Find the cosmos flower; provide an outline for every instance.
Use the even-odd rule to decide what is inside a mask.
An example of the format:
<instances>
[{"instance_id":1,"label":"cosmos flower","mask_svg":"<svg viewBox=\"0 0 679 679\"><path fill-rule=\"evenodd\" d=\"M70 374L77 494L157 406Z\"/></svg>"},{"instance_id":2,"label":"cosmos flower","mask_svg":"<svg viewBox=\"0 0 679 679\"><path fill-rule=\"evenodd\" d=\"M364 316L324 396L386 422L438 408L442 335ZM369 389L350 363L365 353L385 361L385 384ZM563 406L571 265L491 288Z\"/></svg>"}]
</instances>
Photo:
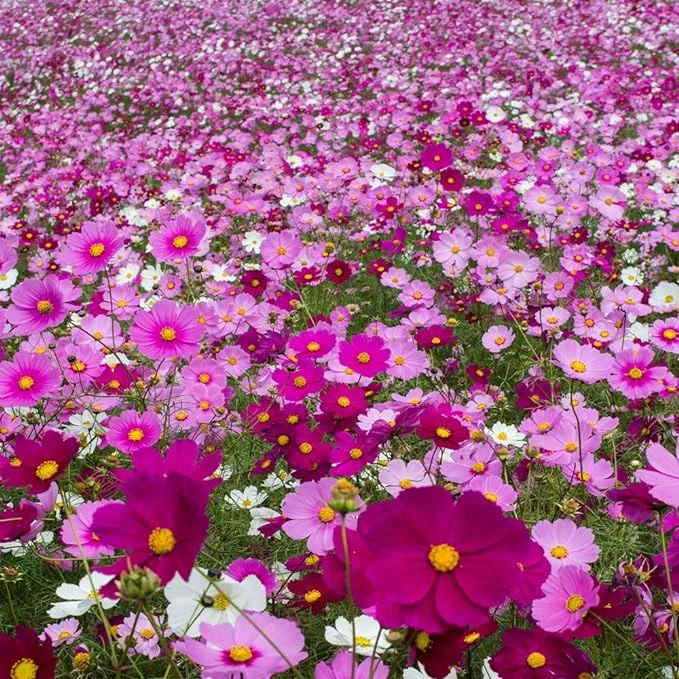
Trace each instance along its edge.
<instances>
[{"instance_id":1,"label":"cosmos flower","mask_svg":"<svg viewBox=\"0 0 679 679\"><path fill-rule=\"evenodd\" d=\"M53 644L50 636L41 641L35 631L23 625L18 625L15 630L14 636L0 632L0 646L2 650L0 657L0 676L12 679L54 679L57 659L53 654Z\"/></svg>"},{"instance_id":2,"label":"cosmos flower","mask_svg":"<svg viewBox=\"0 0 679 679\"><path fill-rule=\"evenodd\" d=\"M546 557L549 561L553 570L566 566L574 565L586 569L597 560L600 550L594 541L594 535L589 528L578 526L570 519L565 518L553 521L543 520L536 523L532 530L532 537L543 549Z\"/></svg>"},{"instance_id":3,"label":"cosmos flower","mask_svg":"<svg viewBox=\"0 0 679 679\"><path fill-rule=\"evenodd\" d=\"M379 373L387 370L390 351L381 338L360 334L353 336L350 340L341 342L339 346L339 360L342 365L359 375L370 378L374 377Z\"/></svg>"},{"instance_id":4,"label":"cosmos flower","mask_svg":"<svg viewBox=\"0 0 679 679\"><path fill-rule=\"evenodd\" d=\"M583 345L571 339L566 339L554 347L553 355L554 361L569 377L590 384L607 378L609 374L614 361L613 357L588 345Z\"/></svg>"},{"instance_id":5,"label":"cosmos flower","mask_svg":"<svg viewBox=\"0 0 679 679\"><path fill-rule=\"evenodd\" d=\"M124 452L129 453L153 446L161 436L162 431L160 423L156 415L149 411L140 414L133 410L129 410L110 419L107 424L108 430L106 434L106 440L108 444L113 446Z\"/></svg>"},{"instance_id":6,"label":"cosmos flower","mask_svg":"<svg viewBox=\"0 0 679 679\"><path fill-rule=\"evenodd\" d=\"M206 223L201 219L196 219L186 215L179 215L170 221L164 224L159 231L153 231L149 237L149 243L152 252L157 260L165 262L179 262L198 253L202 241L206 233Z\"/></svg>"},{"instance_id":7,"label":"cosmos flower","mask_svg":"<svg viewBox=\"0 0 679 679\"><path fill-rule=\"evenodd\" d=\"M197 322L198 313L194 308L185 306L181 307L169 300L162 300L155 303L150 311L140 313L136 315L134 323L130 329L130 338L144 355L152 359L176 358L182 356L191 356L195 354L200 340L204 333L202 327Z\"/></svg>"},{"instance_id":8,"label":"cosmos flower","mask_svg":"<svg viewBox=\"0 0 679 679\"><path fill-rule=\"evenodd\" d=\"M203 668L203 677L239 674L245 679L257 679L267 677L295 666L308 656L303 650L305 639L294 621L278 618L266 612L250 613L247 618L241 616L234 624L222 623L214 626L203 622L200 626L201 643L193 639L176 642L175 648Z\"/></svg>"},{"instance_id":9,"label":"cosmos flower","mask_svg":"<svg viewBox=\"0 0 679 679\"><path fill-rule=\"evenodd\" d=\"M646 452L649 467L636 472L636 478L649 485L649 491L652 497L673 507L679 507L679 442L675 454L670 453L667 449L657 443L651 443Z\"/></svg>"},{"instance_id":10,"label":"cosmos flower","mask_svg":"<svg viewBox=\"0 0 679 679\"><path fill-rule=\"evenodd\" d=\"M66 242L66 246L61 256L63 264L71 267L73 271L80 275L85 274L94 274L103 270L123 245L123 241L119 236L118 230L112 222L108 221L85 222L79 232L75 232L69 235Z\"/></svg>"},{"instance_id":11,"label":"cosmos flower","mask_svg":"<svg viewBox=\"0 0 679 679\"><path fill-rule=\"evenodd\" d=\"M40 399L50 395L54 395L61 383L61 376L48 357L41 354L33 354L21 351L14 355L11 362L0 362L0 406L9 407L17 407L34 406Z\"/></svg>"},{"instance_id":12,"label":"cosmos flower","mask_svg":"<svg viewBox=\"0 0 679 679\"><path fill-rule=\"evenodd\" d=\"M389 668L379 660L372 658L367 658L360 661L356 660L356 664L354 666L354 656L352 652L348 651L338 653L330 664L323 662L318 663L315 668L315 679L365 679L387 679L389 672Z\"/></svg>"}]
</instances>

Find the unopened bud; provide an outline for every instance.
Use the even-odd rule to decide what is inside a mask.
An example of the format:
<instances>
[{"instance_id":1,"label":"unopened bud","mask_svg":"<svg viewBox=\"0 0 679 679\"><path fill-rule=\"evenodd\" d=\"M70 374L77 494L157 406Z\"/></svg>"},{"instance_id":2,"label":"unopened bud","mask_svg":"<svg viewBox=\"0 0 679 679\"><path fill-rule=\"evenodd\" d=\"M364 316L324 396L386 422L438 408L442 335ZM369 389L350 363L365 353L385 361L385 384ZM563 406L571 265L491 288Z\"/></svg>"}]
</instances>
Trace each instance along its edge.
<instances>
[{"instance_id":1,"label":"unopened bud","mask_svg":"<svg viewBox=\"0 0 679 679\"><path fill-rule=\"evenodd\" d=\"M148 599L160 589L160 581L156 573L148 568L141 568L136 566L130 571L123 572L116 584L122 599L133 601L142 601Z\"/></svg>"},{"instance_id":2,"label":"unopened bud","mask_svg":"<svg viewBox=\"0 0 679 679\"><path fill-rule=\"evenodd\" d=\"M352 482L345 478L340 478L335 484L332 490L331 500L329 506L334 510L343 515L354 511L358 508L356 500L358 495L358 488Z\"/></svg>"}]
</instances>

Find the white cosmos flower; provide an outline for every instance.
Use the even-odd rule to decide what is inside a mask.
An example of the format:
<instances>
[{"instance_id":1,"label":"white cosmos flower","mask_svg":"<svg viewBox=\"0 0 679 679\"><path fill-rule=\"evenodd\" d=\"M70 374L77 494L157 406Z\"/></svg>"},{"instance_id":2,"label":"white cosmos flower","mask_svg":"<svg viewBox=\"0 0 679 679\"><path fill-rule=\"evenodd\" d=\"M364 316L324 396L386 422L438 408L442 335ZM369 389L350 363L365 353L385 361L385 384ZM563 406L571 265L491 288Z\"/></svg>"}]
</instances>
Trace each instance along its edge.
<instances>
[{"instance_id":1,"label":"white cosmos flower","mask_svg":"<svg viewBox=\"0 0 679 679\"><path fill-rule=\"evenodd\" d=\"M491 428L487 428L485 433L489 436L498 444L504 446L522 447L526 441L526 435L519 431L516 426L499 423L495 423Z\"/></svg>"},{"instance_id":2,"label":"white cosmos flower","mask_svg":"<svg viewBox=\"0 0 679 679\"><path fill-rule=\"evenodd\" d=\"M503 679L497 673L492 670L489 664L490 659L489 657L484 659L483 668L482 667L483 673L483 679Z\"/></svg>"},{"instance_id":3,"label":"white cosmos flower","mask_svg":"<svg viewBox=\"0 0 679 679\"><path fill-rule=\"evenodd\" d=\"M38 534L32 539L27 542L23 542L19 540L8 542L0 543L0 554L5 553L10 553L14 556L19 557L23 557L31 551L31 547L37 545L41 545L45 546L50 544L54 537L54 533L50 531L43 531Z\"/></svg>"},{"instance_id":4,"label":"white cosmos flower","mask_svg":"<svg viewBox=\"0 0 679 679\"><path fill-rule=\"evenodd\" d=\"M99 594L99 590L116 576L93 572L81 579L78 585L66 583L61 585L57 588L56 593L63 601L57 602L47 611L50 617L56 619L73 616L77 617L82 615L95 605L98 599L101 606L106 610L111 608L117 604L117 600L103 597Z\"/></svg>"},{"instance_id":5,"label":"white cosmos flower","mask_svg":"<svg viewBox=\"0 0 679 679\"><path fill-rule=\"evenodd\" d=\"M118 285L124 285L132 283L141 270L139 265L135 264L127 264L119 269L114 282Z\"/></svg>"},{"instance_id":6,"label":"white cosmos flower","mask_svg":"<svg viewBox=\"0 0 679 679\"><path fill-rule=\"evenodd\" d=\"M0 275L0 290L5 290L9 289L13 287L17 279L18 275L18 271L16 269L12 269L4 274Z\"/></svg>"},{"instance_id":7,"label":"white cosmos flower","mask_svg":"<svg viewBox=\"0 0 679 679\"><path fill-rule=\"evenodd\" d=\"M383 629L377 620L367 615L362 615L355 618L352 624L347 618L338 617L333 626L326 626L325 633L325 638L328 643L337 646L355 648L355 653L363 656L381 655L390 645L387 635L388 631ZM354 630L355 632L355 647L354 644Z\"/></svg>"},{"instance_id":8,"label":"white cosmos flower","mask_svg":"<svg viewBox=\"0 0 679 679\"><path fill-rule=\"evenodd\" d=\"M661 281L653 290L650 295L649 303L655 311L664 312L668 312L673 310L679 308L679 285L668 281Z\"/></svg>"},{"instance_id":9,"label":"white cosmos flower","mask_svg":"<svg viewBox=\"0 0 679 679\"><path fill-rule=\"evenodd\" d=\"M259 254L260 252L261 244L264 239L263 235L256 231L249 231L244 234L244 238L242 244L246 252L250 253Z\"/></svg>"},{"instance_id":10,"label":"white cosmos flower","mask_svg":"<svg viewBox=\"0 0 679 679\"><path fill-rule=\"evenodd\" d=\"M403 670L403 679L431 679L431 676L426 671L423 665L418 662L416 667L409 667ZM457 673L455 669L451 669L444 679L457 679Z\"/></svg>"},{"instance_id":11,"label":"white cosmos flower","mask_svg":"<svg viewBox=\"0 0 679 679\"><path fill-rule=\"evenodd\" d=\"M643 283L644 279L644 275L638 267L629 266L622 269L620 273L620 278L621 282L625 285L639 285Z\"/></svg>"},{"instance_id":12,"label":"white cosmos flower","mask_svg":"<svg viewBox=\"0 0 679 679\"><path fill-rule=\"evenodd\" d=\"M249 509L256 507L264 501L267 497L266 493L258 490L255 486L249 486L242 490L234 490L230 492L228 496L231 501L238 506L245 509Z\"/></svg>"},{"instance_id":13,"label":"white cosmos flower","mask_svg":"<svg viewBox=\"0 0 679 679\"><path fill-rule=\"evenodd\" d=\"M395 169L388 165L379 163L371 166L370 171L376 178L385 182L390 182L395 178L397 173Z\"/></svg>"},{"instance_id":14,"label":"white cosmos flower","mask_svg":"<svg viewBox=\"0 0 679 679\"><path fill-rule=\"evenodd\" d=\"M159 267L147 266L141 273L141 285L142 289L148 292L153 288L153 286L159 283L163 275L163 270Z\"/></svg>"},{"instance_id":15,"label":"white cosmos flower","mask_svg":"<svg viewBox=\"0 0 679 679\"><path fill-rule=\"evenodd\" d=\"M495 106L490 106L486 111L486 117L490 122L495 123L499 122L505 119L506 115L502 108Z\"/></svg>"},{"instance_id":16,"label":"white cosmos flower","mask_svg":"<svg viewBox=\"0 0 679 679\"><path fill-rule=\"evenodd\" d=\"M166 586L164 592L169 604L167 611L169 626L178 636L198 637L200 623L217 624L225 622L234 623L240 616L242 611L263 611L266 607L266 589L256 575L249 575L240 582L223 574L213 579L209 578L200 569L193 569L187 582L177 574Z\"/></svg>"}]
</instances>

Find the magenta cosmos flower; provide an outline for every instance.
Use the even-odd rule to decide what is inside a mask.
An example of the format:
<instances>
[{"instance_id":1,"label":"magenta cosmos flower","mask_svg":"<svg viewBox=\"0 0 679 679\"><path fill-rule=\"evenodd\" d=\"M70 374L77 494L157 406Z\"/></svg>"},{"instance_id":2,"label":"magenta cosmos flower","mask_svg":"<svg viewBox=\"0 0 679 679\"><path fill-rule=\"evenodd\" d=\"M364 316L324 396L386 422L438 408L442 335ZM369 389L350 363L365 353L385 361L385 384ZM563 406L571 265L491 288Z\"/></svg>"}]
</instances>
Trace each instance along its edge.
<instances>
[{"instance_id":1,"label":"magenta cosmos flower","mask_svg":"<svg viewBox=\"0 0 679 679\"><path fill-rule=\"evenodd\" d=\"M504 679L590 679L596 672L596 668L585 653L559 636L537 629L510 629L503 633L501 650L492 657L490 667Z\"/></svg>"},{"instance_id":2,"label":"magenta cosmos flower","mask_svg":"<svg viewBox=\"0 0 679 679\"><path fill-rule=\"evenodd\" d=\"M44 280L28 279L13 289L11 297L12 304L7 311L7 320L14 325L17 333L29 335L37 334L46 329L60 325L65 319L68 313L75 308L74 302L79 296L79 292L68 282L59 280L55 275L49 275Z\"/></svg>"},{"instance_id":3,"label":"magenta cosmos flower","mask_svg":"<svg viewBox=\"0 0 679 679\"><path fill-rule=\"evenodd\" d=\"M554 361L568 376L588 384L607 378L613 364L613 357L587 345L582 345L571 339L567 339L556 346L553 353Z\"/></svg>"},{"instance_id":4,"label":"magenta cosmos flower","mask_svg":"<svg viewBox=\"0 0 679 679\"><path fill-rule=\"evenodd\" d=\"M183 356L190 356L196 353L201 338L204 333L203 327L198 323L198 313L191 307L180 307L170 300L162 300L155 303L150 311L138 314L133 325L130 329L130 338L144 355L152 359L173 358Z\"/></svg>"},{"instance_id":5,"label":"magenta cosmos flower","mask_svg":"<svg viewBox=\"0 0 679 679\"><path fill-rule=\"evenodd\" d=\"M341 342L339 346L339 360L341 364L355 373L368 378L375 377L378 373L386 371L390 354L389 350L381 338L362 334L352 336L350 340Z\"/></svg>"},{"instance_id":6,"label":"magenta cosmos flower","mask_svg":"<svg viewBox=\"0 0 679 679\"><path fill-rule=\"evenodd\" d=\"M129 453L150 447L160 438L162 431L161 425L156 415L148 411L141 414L130 410L110 419L108 423L108 431L106 435L106 442L124 452Z\"/></svg>"},{"instance_id":7,"label":"magenta cosmos flower","mask_svg":"<svg viewBox=\"0 0 679 679\"><path fill-rule=\"evenodd\" d=\"M20 625L15 629L15 637L0 632L0 648L2 652L0 656L0 677L11 679L54 679L57 659L53 654L53 646L50 637L41 640L33 629Z\"/></svg>"},{"instance_id":8,"label":"magenta cosmos flower","mask_svg":"<svg viewBox=\"0 0 679 679\"><path fill-rule=\"evenodd\" d=\"M488 619L489 609L502 603L518 582L521 572L518 565L528 553L532 541L522 521L505 517L499 507L476 492L465 492L456 503L445 489L435 486L407 490L394 499L371 504L360 517L358 530L372 554L364 574L372 583L377 601L376 617L386 627L397 627L405 625L431 633L440 633L452 626L464 627L483 623Z\"/></svg>"},{"instance_id":9,"label":"magenta cosmos flower","mask_svg":"<svg viewBox=\"0 0 679 679\"><path fill-rule=\"evenodd\" d=\"M650 331L650 340L654 345L663 350L675 354L679 354L679 319L675 318L664 319L656 320L653 324Z\"/></svg>"},{"instance_id":10,"label":"magenta cosmos flower","mask_svg":"<svg viewBox=\"0 0 679 679\"><path fill-rule=\"evenodd\" d=\"M652 365L654 358L654 353L649 347L636 345L629 349L625 350L617 354L609 377L609 383L616 390L620 392L628 398L636 400L645 398L661 390L660 380L666 374L662 367Z\"/></svg>"},{"instance_id":11,"label":"magenta cosmos flower","mask_svg":"<svg viewBox=\"0 0 679 679\"><path fill-rule=\"evenodd\" d=\"M532 537L543 549L546 557L554 570L563 566L575 565L584 568L589 568L589 565L598 559L600 550L594 541L594 535L589 528L577 526L571 519L559 519L552 522L545 520L540 521L532 528Z\"/></svg>"},{"instance_id":12,"label":"magenta cosmos flower","mask_svg":"<svg viewBox=\"0 0 679 679\"><path fill-rule=\"evenodd\" d=\"M131 564L151 568L165 585L178 572L184 580L188 580L196 558L206 536L209 521L204 511L208 499L198 486L199 482L172 472L165 476L138 474L133 481L124 482L123 489L126 495L125 503L110 503L94 512L90 530L96 534L104 545L127 552L113 567L107 567L104 572L120 573L127 568L128 559Z\"/></svg>"},{"instance_id":13,"label":"magenta cosmos flower","mask_svg":"<svg viewBox=\"0 0 679 679\"><path fill-rule=\"evenodd\" d=\"M561 633L570 630L577 629L582 623L587 611L599 603L599 585L588 572L576 566L565 566L550 575L542 587L544 597L534 600L532 607L532 614L538 625L546 631Z\"/></svg>"},{"instance_id":14,"label":"magenta cosmos flower","mask_svg":"<svg viewBox=\"0 0 679 679\"><path fill-rule=\"evenodd\" d=\"M311 360L300 360L297 365L292 364L288 368L279 368L273 372L272 379L278 386L278 392L286 401L301 401L312 394L319 392L325 384L324 368L315 366Z\"/></svg>"},{"instance_id":15,"label":"magenta cosmos flower","mask_svg":"<svg viewBox=\"0 0 679 679\"><path fill-rule=\"evenodd\" d=\"M636 477L650 486L650 495L672 507L679 507L679 443L674 455L658 443L652 443L647 449L646 454L649 465L647 469L636 471Z\"/></svg>"},{"instance_id":16,"label":"magenta cosmos flower","mask_svg":"<svg viewBox=\"0 0 679 679\"><path fill-rule=\"evenodd\" d=\"M107 221L103 222L89 222L84 224L80 232L73 233L68 236L62 258L63 264L70 266L76 274L94 274L104 269L123 244L123 240L118 237L118 230L112 222Z\"/></svg>"},{"instance_id":17,"label":"magenta cosmos flower","mask_svg":"<svg viewBox=\"0 0 679 679\"><path fill-rule=\"evenodd\" d=\"M175 262L194 255L198 252L201 242L206 233L206 225L202 219L192 220L189 216L180 215L149 236L149 242L153 254L158 260L168 262Z\"/></svg>"},{"instance_id":18,"label":"magenta cosmos flower","mask_svg":"<svg viewBox=\"0 0 679 679\"><path fill-rule=\"evenodd\" d=\"M331 478L324 478L317 482L311 481L303 483L292 493L286 496L282 504L282 512L288 520L283 526L283 531L293 539L307 539L307 546L310 551L319 555L324 555L333 548L333 533L336 526L340 525L341 519L340 515L329 506L332 499L332 492L337 482ZM356 513L350 513L344 518L348 528L354 528L356 524Z\"/></svg>"},{"instance_id":19,"label":"magenta cosmos flower","mask_svg":"<svg viewBox=\"0 0 679 679\"><path fill-rule=\"evenodd\" d=\"M307 653L303 651L305 640L296 623L291 620L277 618L266 612L250 612L247 617L243 616L239 617L234 624L226 623L215 625L204 623L200 625L201 642L188 638L175 644L176 649L185 654L194 662L203 667L202 677L228 677L237 675L246 679L261 679L294 667L307 657Z\"/></svg>"},{"instance_id":20,"label":"magenta cosmos flower","mask_svg":"<svg viewBox=\"0 0 679 679\"><path fill-rule=\"evenodd\" d=\"M42 398L48 395L54 396L62 381L61 376L48 357L41 354L34 354L22 351L15 354L12 361L0 363L0 406L7 407L29 407L34 405Z\"/></svg>"},{"instance_id":21,"label":"magenta cosmos flower","mask_svg":"<svg viewBox=\"0 0 679 679\"><path fill-rule=\"evenodd\" d=\"M3 459L0 465L0 475L4 484L10 487L25 487L30 493L37 494L45 492L50 487L51 483L62 476L77 453L79 448L79 440L74 437L64 438L58 431L48 430L43 436L41 441L31 440L20 434L16 437L14 448L14 456L11 460Z\"/></svg>"}]
</instances>

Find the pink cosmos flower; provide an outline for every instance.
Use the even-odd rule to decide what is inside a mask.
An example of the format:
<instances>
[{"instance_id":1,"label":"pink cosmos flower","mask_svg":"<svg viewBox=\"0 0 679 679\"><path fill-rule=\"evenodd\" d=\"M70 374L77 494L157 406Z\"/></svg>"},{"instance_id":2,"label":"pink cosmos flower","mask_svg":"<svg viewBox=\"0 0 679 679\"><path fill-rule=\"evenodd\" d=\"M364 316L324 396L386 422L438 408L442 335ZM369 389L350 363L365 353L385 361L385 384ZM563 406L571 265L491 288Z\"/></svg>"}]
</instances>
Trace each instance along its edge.
<instances>
[{"instance_id":1,"label":"pink cosmos flower","mask_svg":"<svg viewBox=\"0 0 679 679\"><path fill-rule=\"evenodd\" d=\"M168 223L163 225L159 231L154 231L149 237L149 243L153 254L158 260L166 262L177 262L196 254L206 233L206 223L201 219L194 219L185 215L179 215Z\"/></svg>"},{"instance_id":2,"label":"pink cosmos flower","mask_svg":"<svg viewBox=\"0 0 679 679\"><path fill-rule=\"evenodd\" d=\"M590 203L600 214L609 219L614 220L620 220L624 214L626 203L626 196L618 189L611 186L602 186L597 193L591 200Z\"/></svg>"},{"instance_id":3,"label":"pink cosmos flower","mask_svg":"<svg viewBox=\"0 0 679 679\"><path fill-rule=\"evenodd\" d=\"M441 472L444 478L454 483L467 483L478 476L487 475L499 476L502 472L502 464L491 445L483 444L465 448L455 451L451 451L450 459L444 461L441 466Z\"/></svg>"},{"instance_id":4,"label":"pink cosmos flower","mask_svg":"<svg viewBox=\"0 0 679 679\"><path fill-rule=\"evenodd\" d=\"M594 536L591 530L585 527L578 527L571 519L559 519L552 522L545 520L539 521L532 529L532 537L543 549L546 557L552 566L552 571L565 566L577 566L585 569L589 569L590 564L596 561L600 553L600 548L594 543Z\"/></svg>"},{"instance_id":5,"label":"pink cosmos flower","mask_svg":"<svg viewBox=\"0 0 679 679\"><path fill-rule=\"evenodd\" d=\"M161 652L160 642L152 624L146 614L142 613L138 615L135 612L127 616L118 626L118 634L120 639L127 644L127 652L131 655L142 655L149 658L155 658L159 656ZM164 636L169 636L173 633L169 630L164 630Z\"/></svg>"},{"instance_id":6,"label":"pink cosmos flower","mask_svg":"<svg viewBox=\"0 0 679 679\"><path fill-rule=\"evenodd\" d=\"M280 368L274 371L272 376L274 381L278 386L278 393L285 399L289 401L301 401L310 395L319 392L325 384L324 373L324 368L315 365L311 360L301 360L295 365L290 365L290 370L284 368Z\"/></svg>"},{"instance_id":7,"label":"pink cosmos flower","mask_svg":"<svg viewBox=\"0 0 679 679\"><path fill-rule=\"evenodd\" d=\"M93 274L103 270L117 252L123 245L123 241L118 235L118 229L111 221L96 221L94 222L86 222L82 227L80 232L75 232L69 235L66 242L66 247L61 256L62 263L72 268L76 274Z\"/></svg>"},{"instance_id":8,"label":"pink cosmos flower","mask_svg":"<svg viewBox=\"0 0 679 679\"><path fill-rule=\"evenodd\" d=\"M13 303L7 311L7 320L15 326L17 334L33 335L52 327L60 325L65 319L69 312L75 309L75 302L78 298L80 293L69 282L61 280L53 275L49 275L42 280L35 278L29 278L13 289L11 297Z\"/></svg>"},{"instance_id":9,"label":"pink cosmos flower","mask_svg":"<svg viewBox=\"0 0 679 679\"><path fill-rule=\"evenodd\" d=\"M144 355L153 359L173 358L183 356L191 356L197 351L200 340L204 333L202 326L197 323L197 311L191 307L180 307L174 302L167 300L162 300L155 303L150 311L137 314L135 321L129 332L131 341L135 343Z\"/></svg>"},{"instance_id":10,"label":"pink cosmos flower","mask_svg":"<svg viewBox=\"0 0 679 679\"><path fill-rule=\"evenodd\" d=\"M674 318L656 320L653 324L650 331L650 341L657 347L665 351L675 354L679 354L679 319Z\"/></svg>"},{"instance_id":11,"label":"pink cosmos flower","mask_svg":"<svg viewBox=\"0 0 679 679\"><path fill-rule=\"evenodd\" d=\"M47 356L20 351L14 355L12 361L0 363L0 406L7 407L28 407L33 406L42 398L48 395L54 396L62 381L61 376Z\"/></svg>"},{"instance_id":12,"label":"pink cosmos flower","mask_svg":"<svg viewBox=\"0 0 679 679\"><path fill-rule=\"evenodd\" d=\"M648 468L636 472L636 477L650 486L650 494L655 498L673 507L679 508L679 441L674 455L658 443L651 443L646 452L648 463Z\"/></svg>"},{"instance_id":13,"label":"pink cosmos flower","mask_svg":"<svg viewBox=\"0 0 679 679\"><path fill-rule=\"evenodd\" d=\"M537 214L554 215L559 201L558 197L550 187L545 185L531 187L523 196L523 201L528 211Z\"/></svg>"},{"instance_id":14,"label":"pink cosmos flower","mask_svg":"<svg viewBox=\"0 0 679 679\"><path fill-rule=\"evenodd\" d=\"M403 380L408 380L413 379L424 373L430 366L429 360L426 353L420 351L414 343L410 340L400 339L388 343L390 354L388 361L388 367L386 371L388 375Z\"/></svg>"},{"instance_id":15,"label":"pink cosmos flower","mask_svg":"<svg viewBox=\"0 0 679 679\"><path fill-rule=\"evenodd\" d=\"M509 250L498 268L498 274L506 287L523 288L536 280L540 266L540 259L533 257L522 251Z\"/></svg>"},{"instance_id":16,"label":"pink cosmos flower","mask_svg":"<svg viewBox=\"0 0 679 679\"><path fill-rule=\"evenodd\" d=\"M107 443L124 452L129 453L145 448L151 447L160 438L162 431L161 425L156 415L149 411L140 414L135 411L129 410L109 420L106 438Z\"/></svg>"},{"instance_id":17,"label":"pink cosmos flower","mask_svg":"<svg viewBox=\"0 0 679 679\"><path fill-rule=\"evenodd\" d=\"M282 513L289 519L283 526L283 532L294 540L307 539L307 547L312 553L323 555L332 549L334 527L340 525L340 515L329 506L332 499L332 492L337 480L330 478L324 478L319 481L309 481L301 484L294 492L286 496L282 504ZM356 513L346 514L345 520L347 527L355 528L357 518Z\"/></svg>"},{"instance_id":18,"label":"pink cosmos flower","mask_svg":"<svg viewBox=\"0 0 679 679\"><path fill-rule=\"evenodd\" d=\"M609 354L603 353L588 345L582 345L571 339L567 339L558 344L554 349L553 353L554 361L568 376L588 384L596 382L607 378L610 373L614 360Z\"/></svg>"},{"instance_id":19,"label":"pink cosmos flower","mask_svg":"<svg viewBox=\"0 0 679 679\"><path fill-rule=\"evenodd\" d=\"M430 486L434 485L434 481L420 460L412 460L406 463L403 459L395 459L390 461L386 467L379 472L379 479L387 491L392 497L396 497L404 490L411 488Z\"/></svg>"},{"instance_id":20,"label":"pink cosmos flower","mask_svg":"<svg viewBox=\"0 0 679 679\"><path fill-rule=\"evenodd\" d=\"M371 378L387 369L390 352L381 338L362 334L356 334L350 340L341 342L339 346L339 360L341 364L359 375Z\"/></svg>"},{"instance_id":21,"label":"pink cosmos flower","mask_svg":"<svg viewBox=\"0 0 679 679\"><path fill-rule=\"evenodd\" d=\"M433 244L433 248L434 259L448 269L452 267L458 270L462 270L467 264L471 255L471 251L474 241L472 234L468 230L458 228L451 232L447 232L440 234L439 239Z\"/></svg>"},{"instance_id":22,"label":"pink cosmos flower","mask_svg":"<svg viewBox=\"0 0 679 679\"><path fill-rule=\"evenodd\" d=\"M75 557L92 559L104 556L112 556L114 552L113 548L101 543L99 536L92 532L92 523L95 512L100 508L117 501L100 500L102 501L87 502L78 506L76 512L64 520L60 534L62 542L66 545L65 551Z\"/></svg>"},{"instance_id":23,"label":"pink cosmos flower","mask_svg":"<svg viewBox=\"0 0 679 679\"><path fill-rule=\"evenodd\" d=\"M601 497L605 494L602 492L608 489L615 483L614 470L613 466L607 459L601 459L597 460L591 455L586 455L580 460L575 460L563 466L562 471L564 476L569 483L573 485L584 485L588 492L595 497Z\"/></svg>"},{"instance_id":24,"label":"pink cosmos flower","mask_svg":"<svg viewBox=\"0 0 679 679\"><path fill-rule=\"evenodd\" d=\"M291 620L278 618L267 612L250 612L247 617L241 616L234 624L226 623L215 625L201 623L200 628L201 642L188 638L175 644L175 648L203 668L203 677L229 677L238 675L245 679L261 679L294 667L307 657L307 653L302 650L304 646L304 638L296 623Z\"/></svg>"},{"instance_id":25,"label":"pink cosmos flower","mask_svg":"<svg viewBox=\"0 0 679 679\"><path fill-rule=\"evenodd\" d=\"M497 354L512 345L515 335L510 327L496 325L489 328L482 337L482 345L493 354Z\"/></svg>"},{"instance_id":26,"label":"pink cosmos flower","mask_svg":"<svg viewBox=\"0 0 679 679\"><path fill-rule=\"evenodd\" d=\"M44 630L43 634L41 638L48 638L52 640L53 647L57 647L61 645L73 645L81 635L80 624L77 618L67 618L58 622L47 625Z\"/></svg>"},{"instance_id":27,"label":"pink cosmos flower","mask_svg":"<svg viewBox=\"0 0 679 679\"><path fill-rule=\"evenodd\" d=\"M260 252L264 263L273 269L282 269L290 266L295 260L301 249L301 245L296 235L288 231L270 233L261 244Z\"/></svg>"},{"instance_id":28,"label":"pink cosmos flower","mask_svg":"<svg viewBox=\"0 0 679 679\"><path fill-rule=\"evenodd\" d=\"M630 399L642 399L661 390L660 380L663 376L664 370L661 366L653 366L654 352L647 346L636 345L617 354L609 378L609 382L612 387Z\"/></svg>"},{"instance_id":29,"label":"pink cosmos flower","mask_svg":"<svg viewBox=\"0 0 679 679\"><path fill-rule=\"evenodd\" d=\"M453 157L452 152L445 144L430 144L423 150L421 157L422 166L434 171L441 170L451 165Z\"/></svg>"},{"instance_id":30,"label":"pink cosmos flower","mask_svg":"<svg viewBox=\"0 0 679 679\"><path fill-rule=\"evenodd\" d=\"M331 331L322 329L313 329L305 331L291 338L289 342L289 346L298 357L303 357L311 359L318 360L326 355L334 348L336 341L336 337Z\"/></svg>"},{"instance_id":31,"label":"pink cosmos flower","mask_svg":"<svg viewBox=\"0 0 679 679\"><path fill-rule=\"evenodd\" d=\"M567 630L574 630L580 627L587 612L599 603L599 585L587 571L575 566L565 566L550 575L541 588L545 596L534 601L532 607L532 615L541 629L550 632L563 632Z\"/></svg>"},{"instance_id":32,"label":"pink cosmos flower","mask_svg":"<svg viewBox=\"0 0 679 679\"><path fill-rule=\"evenodd\" d=\"M389 672L389 668L376 658L366 658L359 663L351 651L344 651L337 654L330 665L324 662L320 662L315 669L315 679L387 679ZM353 667L356 660L357 664Z\"/></svg>"},{"instance_id":33,"label":"pink cosmos flower","mask_svg":"<svg viewBox=\"0 0 679 679\"><path fill-rule=\"evenodd\" d=\"M486 499L496 504L505 512L512 511L519 494L508 484L504 483L500 477L488 474L473 477L464 490L480 492Z\"/></svg>"}]
</instances>

